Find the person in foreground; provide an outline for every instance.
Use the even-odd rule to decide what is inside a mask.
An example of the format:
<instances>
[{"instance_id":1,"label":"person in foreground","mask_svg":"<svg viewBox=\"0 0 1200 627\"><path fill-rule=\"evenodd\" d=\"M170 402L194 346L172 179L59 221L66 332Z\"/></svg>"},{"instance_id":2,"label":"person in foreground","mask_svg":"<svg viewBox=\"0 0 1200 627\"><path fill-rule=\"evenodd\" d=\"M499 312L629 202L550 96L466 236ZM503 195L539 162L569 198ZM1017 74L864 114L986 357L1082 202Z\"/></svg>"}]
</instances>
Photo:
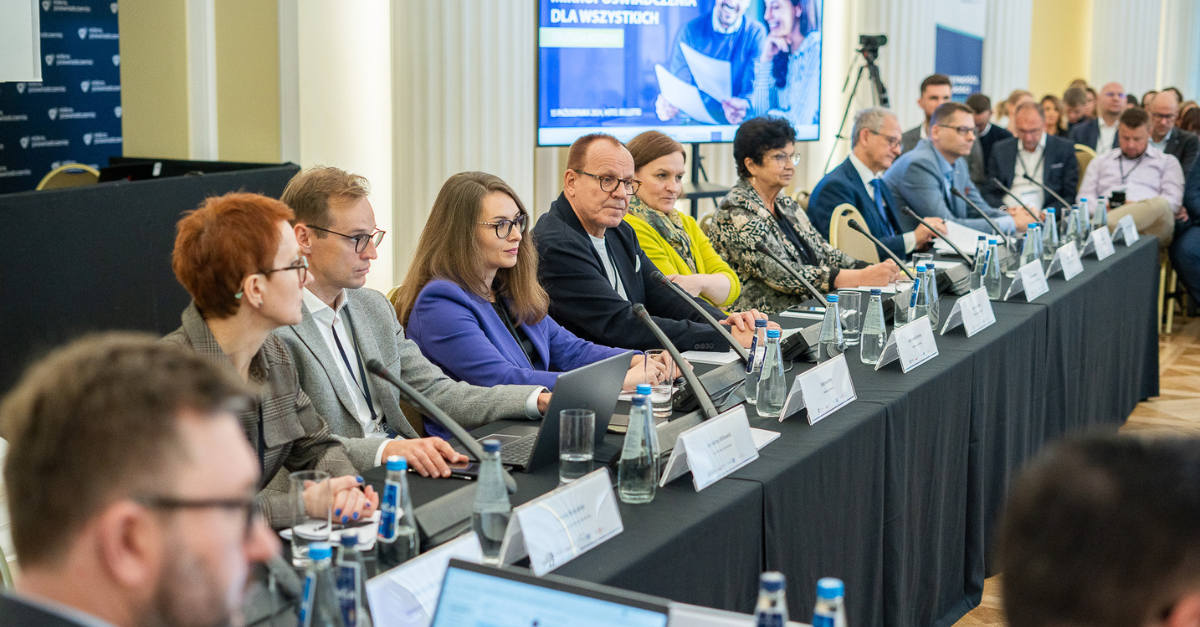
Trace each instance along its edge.
<instances>
[{"instance_id":1,"label":"person in foreground","mask_svg":"<svg viewBox=\"0 0 1200 627\"><path fill-rule=\"evenodd\" d=\"M367 180L334 167L318 166L300 172L289 182L280 199L295 212L294 231L301 252L310 260L311 281L304 289L300 323L277 328L274 333L290 351L302 387L360 471L373 468L392 455L405 456L409 466L424 476L449 477L449 463L467 461L444 440L450 435L435 423L428 423L430 435L442 437L421 437L402 410L399 389L367 372L365 364L374 358L469 430L501 418L539 418L550 396L539 386L480 388L453 381L426 359L417 345L407 339L386 296L364 286L384 233L377 228Z\"/></svg>"},{"instance_id":2,"label":"person in foreground","mask_svg":"<svg viewBox=\"0 0 1200 627\"><path fill-rule=\"evenodd\" d=\"M397 301L396 311L409 336L432 362L456 379L478 385L531 384L553 389L560 373L629 352L583 341L559 325L547 314L549 299L537 280L537 254L530 238L523 235L530 216L514 191L497 176L480 172L464 172L449 177L436 199ZM666 377L665 367L654 359L645 364L643 355L634 356L623 387L631 390L638 383L658 383Z\"/></svg>"},{"instance_id":3,"label":"person in foreground","mask_svg":"<svg viewBox=\"0 0 1200 627\"><path fill-rule=\"evenodd\" d=\"M232 193L210 199L180 220L171 263L177 278L194 300L182 313L182 326L164 338L163 342L188 348L234 372L259 392L237 415L247 438L257 453L260 467L258 504L274 529L291 526L293 512L286 492L265 488L280 469L328 471L335 500L333 513L344 522L370 517L378 505L378 496L371 487L361 488L363 482L337 439L301 389L295 367L283 342L271 334L272 329L301 322L302 292L309 279L307 259L301 253L290 223L294 213L281 202L257 194Z\"/></svg>"},{"instance_id":4,"label":"person in foreground","mask_svg":"<svg viewBox=\"0 0 1200 627\"><path fill-rule=\"evenodd\" d=\"M776 313L814 297L804 285L773 260L757 250L756 245L761 241L822 293L845 287L886 285L897 277L900 269L890 260L873 265L856 260L830 245L815 229L793 199L781 192L791 182L796 163L794 150L795 132L788 120L780 118L755 118L743 124L735 135L733 149L739 172L739 181L723 201L712 223L710 233L714 246L738 273L744 289L737 304L744 308L753 307L767 313Z\"/></svg>"},{"instance_id":5,"label":"person in foreground","mask_svg":"<svg viewBox=\"0 0 1200 627\"><path fill-rule=\"evenodd\" d=\"M642 350L661 348L659 341L634 313L632 305L640 302L678 350L726 351L728 345L723 336L673 290L655 280L651 274L657 271L640 247L632 227L624 221L630 198L637 192L641 182L634 178L634 161L628 150L614 137L600 133L581 136L570 148L562 193L535 225L533 233L538 255L538 276L550 299L550 317L577 336L600 345ZM737 341L747 348L754 334L754 320L763 315L753 311L728 315L703 301L696 301L716 319L723 322Z\"/></svg>"},{"instance_id":6,"label":"person in foreground","mask_svg":"<svg viewBox=\"0 0 1200 627\"><path fill-rule=\"evenodd\" d=\"M1069 441L1053 446L1032 463L1015 483L1002 519L998 550L999 570L1004 573L1003 606L1009 627L1194 627L1200 624L1200 441L1193 439L1148 439L1111 435Z\"/></svg>"},{"instance_id":7,"label":"person in foreground","mask_svg":"<svg viewBox=\"0 0 1200 627\"><path fill-rule=\"evenodd\" d=\"M193 353L142 335L114 333L86 338L59 349L28 370L0 407L0 430L11 443L3 474L12 508L12 532L22 571L14 593L0 593L0 625L7 627L140 627L151 625L182 627L213 627L235 623L251 566L277 556L280 542L261 519L255 506L260 467L233 413L247 391L232 373Z\"/></svg>"},{"instance_id":8,"label":"person in foreground","mask_svg":"<svg viewBox=\"0 0 1200 627\"><path fill-rule=\"evenodd\" d=\"M683 146L659 131L646 131L625 144L634 159L635 177L643 183L629 202L629 212L625 218L637 235L639 245L656 267L691 295L700 297L718 307L729 307L738 299L741 287L737 275L719 255L694 218L675 209L675 203L682 194L682 178L685 172L686 156Z\"/></svg>"}]
</instances>

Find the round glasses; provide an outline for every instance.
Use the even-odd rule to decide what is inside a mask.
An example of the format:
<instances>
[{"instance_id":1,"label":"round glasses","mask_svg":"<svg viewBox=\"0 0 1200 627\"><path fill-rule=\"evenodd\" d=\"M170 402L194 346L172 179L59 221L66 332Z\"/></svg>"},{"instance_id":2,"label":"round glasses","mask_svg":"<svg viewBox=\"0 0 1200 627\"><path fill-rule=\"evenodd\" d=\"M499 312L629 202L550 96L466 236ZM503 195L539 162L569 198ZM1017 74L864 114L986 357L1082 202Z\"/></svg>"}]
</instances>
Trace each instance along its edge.
<instances>
[{"instance_id":1,"label":"round glasses","mask_svg":"<svg viewBox=\"0 0 1200 627\"><path fill-rule=\"evenodd\" d=\"M522 234L526 231L527 225L527 215L521 214L512 220L504 219L494 222L480 222L479 225L484 225L493 227L498 238L504 239L510 236L514 227Z\"/></svg>"},{"instance_id":2,"label":"round glasses","mask_svg":"<svg viewBox=\"0 0 1200 627\"><path fill-rule=\"evenodd\" d=\"M309 228L345 238L353 242L355 253L361 253L366 249L368 242L377 247L378 247L386 233L386 231L375 229L371 234L347 235L311 225L305 225Z\"/></svg>"},{"instance_id":3,"label":"round glasses","mask_svg":"<svg viewBox=\"0 0 1200 627\"><path fill-rule=\"evenodd\" d=\"M640 187L642 181L635 179L621 179L611 176L601 176L578 170L573 171L597 180L602 191L609 193L615 192L618 184L623 185L627 194L631 195L635 194Z\"/></svg>"}]
</instances>

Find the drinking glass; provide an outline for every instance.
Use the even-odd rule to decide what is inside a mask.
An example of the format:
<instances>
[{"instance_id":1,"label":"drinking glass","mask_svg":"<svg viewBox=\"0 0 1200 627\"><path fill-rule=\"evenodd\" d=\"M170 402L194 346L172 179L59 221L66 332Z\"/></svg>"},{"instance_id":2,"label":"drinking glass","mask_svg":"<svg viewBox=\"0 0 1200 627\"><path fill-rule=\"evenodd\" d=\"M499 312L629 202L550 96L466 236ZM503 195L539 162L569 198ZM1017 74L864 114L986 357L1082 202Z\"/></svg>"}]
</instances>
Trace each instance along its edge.
<instances>
[{"instance_id":1,"label":"drinking glass","mask_svg":"<svg viewBox=\"0 0 1200 627\"><path fill-rule=\"evenodd\" d=\"M559 469L560 483L568 483L584 476L592 471L595 424L595 414L592 410L576 409L569 409L560 411L560 462Z\"/></svg>"},{"instance_id":2,"label":"drinking glass","mask_svg":"<svg viewBox=\"0 0 1200 627\"><path fill-rule=\"evenodd\" d=\"M308 551L311 544L315 542L328 542L330 537L332 508L331 476L328 472L318 470L294 471L289 476L289 501L291 509L292 555L293 566L302 567L309 565Z\"/></svg>"},{"instance_id":3,"label":"drinking glass","mask_svg":"<svg viewBox=\"0 0 1200 627\"><path fill-rule=\"evenodd\" d=\"M862 312L863 292L856 290L838 290L838 303L843 325L843 333L846 346L858 345L860 340L861 326L863 317Z\"/></svg>"}]
</instances>

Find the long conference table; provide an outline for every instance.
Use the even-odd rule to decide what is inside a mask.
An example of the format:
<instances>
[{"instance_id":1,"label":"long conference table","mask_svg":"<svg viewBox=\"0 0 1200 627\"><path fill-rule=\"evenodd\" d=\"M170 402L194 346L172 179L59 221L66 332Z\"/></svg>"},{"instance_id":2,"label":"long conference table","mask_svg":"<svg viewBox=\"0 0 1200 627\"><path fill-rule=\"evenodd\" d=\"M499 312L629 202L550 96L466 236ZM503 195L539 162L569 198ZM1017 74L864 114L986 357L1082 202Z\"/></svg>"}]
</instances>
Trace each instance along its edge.
<instances>
[{"instance_id":1,"label":"long conference table","mask_svg":"<svg viewBox=\"0 0 1200 627\"><path fill-rule=\"evenodd\" d=\"M1131 247L1118 243L1115 254L1103 261L1087 256L1082 274L1066 282L1059 273L1049 280L1050 291L1028 304L1022 296L992 304L997 322L968 339L960 327L936 338L940 355L904 375L896 362L878 371L860 362L857 347L845 352L858 399L811 427L800 413L783 420L761 418L747 405L751 426L782 434L760 451L760 458L700 492L695 491L688 475L660 489L651 505L619 505L625 531L557 569L554 573L692 604L744 612L752 612L760 572L775 569L787 574L787 595L793 620L810 618L817 578L831 575L845 580L848 617L851 624L896 627L948 627L980 602L985 577L996 573L990 549L1008 486L1022 465L1053 439L1089 430L1114 432L1141 400L1158 394L1156 315L1157 247L1154 238L1142 238ZM557 467L515 474L519 487L513 505L529 501L557 486ZM463 486L461 482L411 478L416 506ZM795 362L787 384L813 364ZM378 468L365 476L379 488L384 475ZM948 314L956 297L943 295L942 318ZM784 327L804 324L793 318L779 318ZM609 434L608 441L619 446L621 436Z\"/></svg>"}]
</instances>

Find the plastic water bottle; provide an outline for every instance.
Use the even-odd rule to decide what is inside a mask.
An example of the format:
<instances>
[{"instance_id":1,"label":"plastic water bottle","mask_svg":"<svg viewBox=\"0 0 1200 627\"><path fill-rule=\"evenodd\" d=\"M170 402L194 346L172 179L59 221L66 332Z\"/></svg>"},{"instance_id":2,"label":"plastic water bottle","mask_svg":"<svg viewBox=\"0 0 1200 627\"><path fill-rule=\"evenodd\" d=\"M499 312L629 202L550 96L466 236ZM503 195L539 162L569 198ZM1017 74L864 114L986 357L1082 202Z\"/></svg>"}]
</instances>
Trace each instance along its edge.
<instances>
[{"instance_id":1,"label":"plastic water bottle","mask_svg":"<svg viewBox=\"0 0 1200 627\"><path fill-rule=\"evenodd\" d=\"M646 384L640 384L633 399L626 433L618 466L618 496L622 502L632 504L643 504L652 502L655 496L658 479L658 466L660 451L650 398L651 388Z\"/></svg>"},{"instance_id":2,"label":"plastic water bottle","mask_svg":"<svg viewBox=\"0 0 1200 627\"><path fill-rule=\"evenodd\" d=\"M745 371L745 380L744 393L748 404L755 405L757 398L757 386L762 367L762 359L765 354L766 342L766 329L768 321L764 319L755 319L755 333L748 352L748 359Z\"/></svg>"},{"instance_id":3,"label":"plastic water bottle","mask_svg":"<svg viewBox=\"0 0 1200 627\"><path fill-rule=\"evenodd\" d=\"M932 327L936 329L940 316L940 297L937 285L937 279L934 265L931 263L926 265L925 276L923 283L927 291L928 305L928 313Z\"/></svg>"},{"instance_id":4,"label":"plastic water bottle","mask_svg":"<svg viewBox=\"0 0 1200 627\"><path fill-rule=\"evenodd\" d=\"M1076 241L1081 253L1089 238L1090 230L1089 211L1087 205L1087 199L1085 198L1080 201L1080 212L1076 224Z\"/></svg>"},{"instance_id":5,"label":"plastic water bottle","mask_svg":"<svg viewBox=\"0 0 1200 627\"><path fill-rule=\"evenodd\" d=\"M1045 211L1046 216L1042 235L1043 243L1043 259L1048 267L1060 245L1060 240L1057 221L1056 210L1048 207Z\"/></svg>"},{"instance_id":6,"label":"plastic water bottle","mask_svg":"<svg viewBox=\"0 0 1200 627\"><path fill-rule=\"evenodd\" d=\"M1027 229L1023 240L1019 264L1018 267L1023 267L1029 263L1039 259L1036 249L1036 232L1032 224Z\"/></svg>"},{"instance_id":7,"label":"plastic water bottle","mask_svg":"<svg viewBox=\"0 0 1200 627\"><path fill-rule=\"evenodd\" d=\"M909 305L909 313L907 323L911 323L923 316L927 316L929 312L928 290L925 288L926 274L926 267L923 263L916 266L916 275Z\"/></svg>"},{"instance_id":8,"label":"plastic water bottle","mask_svg":"<svg viewBox=\"0 0 1200 627\"><path fill-rule=\"evenodd\" d=\"M998 241L996 238L988 238L988 249L984 264L984 275L983 282L989 299L996 300L1001 297L1002 279L999 262Z\"/></svg>"},{"instance_id":9,"label":"plastic water bottle","mask_svg":"<svg viewBox=\"0 0 1200 627\"><path fill-rule=\"evenodd\" d=\"M337 594L342 615L346 627L374 627L365 591L366 571L364 557L357 547L359 541L357 535L344 531L341 537L341 545L336 564L336 580Z\"/></svg>"},{"instance_id":10,"label":"plastic water bottle","mask_svg":"<svg viewBox=\"0 0 1200 627\"><path fill-rule=\"evenodd\" d=\"M970 278L970 289L974 290L983 286L983 273L985 262L985 258L988 250L987 239L985 235L978 235L977 244L974 256L975 261L972 267Z\"/></svg>"},{"instance_id":11,"label":"plastic water bottle","mask_svg":"<svg viewBox=\"0 0 1200 627\"><path fill-rule=\"evenodd\" d=\"M381 572L399 565L419 554L418 536L407 479L407 460L399 456L390 456L386 463L387 474L380 506L381 514L376 545L377 561Z\"/></svg>"},{"instance_id":12,"label":"plastic water bottle","mask_svg":"<svg viewBox=\"0 0 1200 627\"><path fill-rule=\"evenodd\" d=\"M1104 196L1097 199L1096 209L1091 222L1091 230L1103 227L1107 228L1107 200Z\"/></svg>"},{"instance_id":13,"label":"plastic water bottle","mask_svg":"<svg viewBox=\"0 0 1200 627\"><path fill-rule=\"evenodd\" d=\"M785 401L787 392L781 348L781 329L767 329L767 345L762 374L758 383L758 396L757 413L764 417L778 417L782 411ZM829 308L824 315L829 316Z\"/></svg>"},{"instance_id":14,"label":"plastic water bottle","mask_svg":"<svg viewBox=\"0 0 1200 627\"><path fill-rule=\"evenodd\" d=\"M1035 237L1034 238L1036 257L1040 262L1044 257L1044 236L1043 229L1041 224L1033 224L1034 233Z\"/></svg>"},{"instance_id":15,"label":"plastic water bottle","mask_svg":"<svg viewBox=\"0 0 1200 627\"><path fill-rule=\"evenodd\" d=\"M756 627L785 627L788 621L788 614L785 589L786 579L782 573L773 571L761 573L759 594L754 613L754 620Z\"/></svg>"},{"instance_id":16,"label":"plastic water bottle","mask_svg":"<svg viewBox=\"0 0 1200 627\"><path fill-rule=\"evenodd\" d=\"M881 289L872 288L863 324L862 338L860 344L860 359L862 363L872 365L877 364L881 356L888 337L881 299Z\"/></svg>"},{"instance_id":17,"label":"plastic water bottle","mask_svg":"<svg viewBox=\"0 0 1200 627\"><path fill-rule=\"evenodd\" d=\"M827 297L827 304L823 319L819 338L817 363L823 363L841 354L845 348L845 341L842 326L837 294L832 294Z\"/></svg>"},{"instance_id":18,"label":"plastic water bottle","mask_svg":"<svg viewBox=\"0 0 1200 627\"><path fill-rule=\"evenodd\" d=\"M508 526L512 508L503 476L500 453L501 443L494 439L486 439L482 444L484 453L475 494L474 508L472 515L472 529L476 534L482 548L484 565L499 566L501 561L500 549Z\"/></svg>"},{"instance_id":19,"label":"plastic water bottle","mask_svg":"<svg viewBox=\"0 0 1200 627\"><path fill-rule=\"evenodd\" d=\"M299 610L299 627L347 627L340 610L335 576L331 567L331 545L327 542L315 542L309 545L309 557L311 561L305 572Z\"/></svg>"},{"instance_id":20,"label":"plastic water bottle","mask_svg":"<svg viewBox=\"0 0 1200 627\"><path fill-rule=\"evenodd\" d=\"M817 593L812 622L813 627L846 627L847 624L844 605L844 583L838 578L826 577L819 580L817 584Z\"/></svg>"}]
</instances>

